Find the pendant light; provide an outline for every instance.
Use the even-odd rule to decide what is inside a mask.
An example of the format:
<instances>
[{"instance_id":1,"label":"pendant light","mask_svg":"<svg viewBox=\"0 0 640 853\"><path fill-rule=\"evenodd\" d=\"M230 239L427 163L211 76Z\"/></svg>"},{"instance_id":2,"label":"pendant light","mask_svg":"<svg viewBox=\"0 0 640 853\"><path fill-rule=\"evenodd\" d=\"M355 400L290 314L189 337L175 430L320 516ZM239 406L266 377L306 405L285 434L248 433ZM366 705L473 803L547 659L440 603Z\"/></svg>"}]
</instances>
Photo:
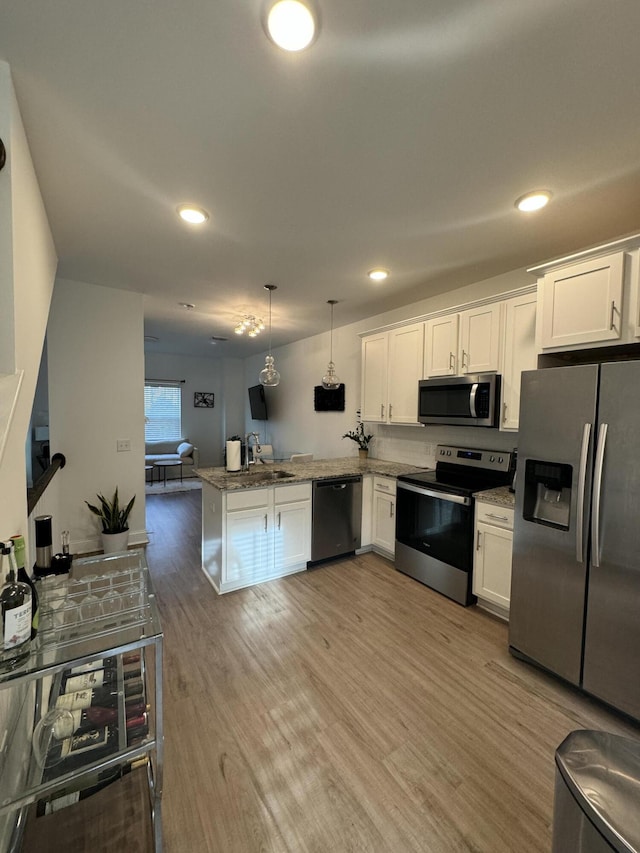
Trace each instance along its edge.
<instances>
[{"instance_id":1,"label":"pendant light","mask_svg":"<svg viewBox=\"0 0 640 853\"><path fill-rule=\"evenodd\" d=\"M330 344L330 358L326 373L322 379L322 387L328 390L336 390L340 384L340 380L335 372L335 367L332 356L333 340L333 315L334 305L337 304L337 300L328 300L327 304L331 305L331 321Z\"/></svg>"},{"instance_id":2,"label":"pendant light","mask_svg":"<svg viewBox=\"0 0 640 853\"><path fill-rule=\"evenodd\" d=\"M263 286L269 293L269 350L268 354L265 358L265 366L259 375L259 381L263 386L272 387L277 386L280 381L280 375L275 366L273 357L271 353L272 312L272 293L278 286L271 284L267 284Z\"/></svg>"}]
</instances>

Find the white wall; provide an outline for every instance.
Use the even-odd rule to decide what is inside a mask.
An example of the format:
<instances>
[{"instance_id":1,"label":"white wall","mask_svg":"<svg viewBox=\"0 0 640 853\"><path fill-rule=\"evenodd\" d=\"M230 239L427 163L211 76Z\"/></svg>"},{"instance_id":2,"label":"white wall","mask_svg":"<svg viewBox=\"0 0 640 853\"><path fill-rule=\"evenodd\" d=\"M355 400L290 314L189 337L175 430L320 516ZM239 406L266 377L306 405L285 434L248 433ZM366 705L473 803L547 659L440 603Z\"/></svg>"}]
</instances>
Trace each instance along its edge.
<instances>
[{"instance_id":1,"label":"white wall","mask_svg":"<svg viewBox=\"0 0 640 853\"><path fill-rule=\"evenodd\" d=\"M238 387L238 375L242 377L242 364L241 360L199 358L169 354L147 353L145 357L145 379L167 379L186 380L181 386L182 414L182 435L199 448L200 467L213 467L222 465L227 416L234 412L234 395L228 385ZM214 409L194 408L194 395L195 391L214 393ZM233 421L242 424L244 412L240 408Z\"/></svg>"},{"instance_id":2,"label":"white wall","mask_svg":"<svg viewBox=\"0 0 640 853\"><path fill-rule=\"evenodd\" d=\"M356 426L356 412L360 406L361 354L361 333L377 328L533 284L533 278L522 269L405 306L357 323L333 329L333 357L340 380L345 383L345 412L314 412L313 389L321 382L329 357L330 336L328 332L273 350L277 368L281 374L280 386L265 389L269 420L264 422L252 422L246 402L246 432L255 429L261 433L261 439L274 444L274 455L283 457L293 450L314 453L315 458L331 458L357 455L357 444L340 436ZM484 448L509 449L516 445L517 434L500 433L493 429L450 427L420 427L369 425L368 431L376 435L369 452L373 457L423 466L434 465L435 444L450 442ZM247 385L256 384L264 362L263 354L246 360L245 380Z\"/></svg>"},{"instance_id":3,"label":"white wall","mask_svg":"<svg viewBox=\"0 0 640 853\"><path fill-rule=\"evenodd\" d=\"M37 379L57 261L55 250L12 84L8 65L0 61L0 133L8 152L7 164L0 174L0 371L10 374L17 371L23 375L19 392L12 400L0 399L0 407L4 408L11 404L11 415L0 464L0 538L16 533L26 534L26 467L25 444ZM6 383L12 396L17 384Z\"/></svg>"},{"instance_id":4,"label":"white wall","mask_svg":"<svg viewBox=\"0 0 640 853\"><path fill-rule=\"evenodd\" d=\"M50 432L51 450L66 455L67 465L54 479L57 510L54 514L54 544L59 542L60 530L70 530L72 553L101 550L99 525L84 504L84 500L94 501L98 492L111 496L117 485L121 499L127 501L135 494L136 500L130 520L130 543L145 543L144 421L143 295L77 282L57 279L55 287L48 329ZM132 451L117 452L117 439L129 439Z\"/></svg>"}]
</instances>

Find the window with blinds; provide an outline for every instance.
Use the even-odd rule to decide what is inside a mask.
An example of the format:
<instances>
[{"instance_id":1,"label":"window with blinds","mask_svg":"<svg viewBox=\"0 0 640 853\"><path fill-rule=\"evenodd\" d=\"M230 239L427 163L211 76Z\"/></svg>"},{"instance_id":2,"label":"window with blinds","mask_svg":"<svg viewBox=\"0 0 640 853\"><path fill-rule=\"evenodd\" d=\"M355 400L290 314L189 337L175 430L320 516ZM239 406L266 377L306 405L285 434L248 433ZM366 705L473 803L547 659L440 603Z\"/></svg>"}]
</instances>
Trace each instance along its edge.
<instances>
[{"instance_id":1,"label":"window with blinds","mask_svg":"<svg viewBox=\"0 0 640 853\"><path fill-rule=\"evenodd\" d=\"M179 384L145 382L144 395L145 425L145 440L172 440L182 438L181 415L181 388Z\"/></svg>"}]
</instances>

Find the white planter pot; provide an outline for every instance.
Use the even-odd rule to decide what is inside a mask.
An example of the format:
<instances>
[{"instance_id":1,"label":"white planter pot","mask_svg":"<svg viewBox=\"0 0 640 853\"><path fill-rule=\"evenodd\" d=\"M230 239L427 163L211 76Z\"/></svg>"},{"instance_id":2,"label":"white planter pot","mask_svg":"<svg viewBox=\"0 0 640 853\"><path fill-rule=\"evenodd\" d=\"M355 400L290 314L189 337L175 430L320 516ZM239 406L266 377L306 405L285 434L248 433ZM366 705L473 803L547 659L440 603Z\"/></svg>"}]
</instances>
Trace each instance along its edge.
<instances>
[{"instance_id":1,"label":"white planter pot","mask_svg":"<svg viewBox=\"0 0 640 853\"><path fill-rule=\"evenodd\" d=\"M102 533L103 550L105 554L113 553L127 550L129 535L129 529L120 533Z\"/></svg>"}]
</instances>

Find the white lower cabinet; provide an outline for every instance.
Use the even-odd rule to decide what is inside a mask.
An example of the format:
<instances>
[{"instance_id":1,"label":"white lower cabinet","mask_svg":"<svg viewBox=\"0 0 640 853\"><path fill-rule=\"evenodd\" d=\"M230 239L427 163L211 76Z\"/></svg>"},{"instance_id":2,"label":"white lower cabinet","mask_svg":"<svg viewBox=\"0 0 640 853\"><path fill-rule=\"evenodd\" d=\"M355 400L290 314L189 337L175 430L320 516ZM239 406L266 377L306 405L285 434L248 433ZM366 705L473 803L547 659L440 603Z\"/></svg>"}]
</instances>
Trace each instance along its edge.
<instances>
[{"instance_id":1,"label":"white lower cabinet","mask_svg":"<svg viewBox=\"0 0 640 853\"><path fill-rule=\"evenodd\" d=\"M203 570L217 591L223 593L287 575L305 569L311 556L311 483L301 483L225 492L203 483Z\"/></svg>"},{"instance_id":2,"label":"white lower cabinet","mask_svg":"<svg viewBox=\"0 0 640 853\"><path fill-rule=\"evenodd\" d=\"M395 553L395 517L396 495L396 480L392 478L375 476L373 486L373 527L372 542L373 548L384 556L393 558Z\"/></svg>"},{"instance_id":3,"label":"white lower cabinet","mask_svg":"<svg viewBox=\"0 0 640 853\"><path fill-rule=\"evenodd\" d=\"M478 604L503 618L508 619L510 598L514 509L486 502L476 499L475 538L473 592L478 598Z\"/></svg>"}]
</instances>

